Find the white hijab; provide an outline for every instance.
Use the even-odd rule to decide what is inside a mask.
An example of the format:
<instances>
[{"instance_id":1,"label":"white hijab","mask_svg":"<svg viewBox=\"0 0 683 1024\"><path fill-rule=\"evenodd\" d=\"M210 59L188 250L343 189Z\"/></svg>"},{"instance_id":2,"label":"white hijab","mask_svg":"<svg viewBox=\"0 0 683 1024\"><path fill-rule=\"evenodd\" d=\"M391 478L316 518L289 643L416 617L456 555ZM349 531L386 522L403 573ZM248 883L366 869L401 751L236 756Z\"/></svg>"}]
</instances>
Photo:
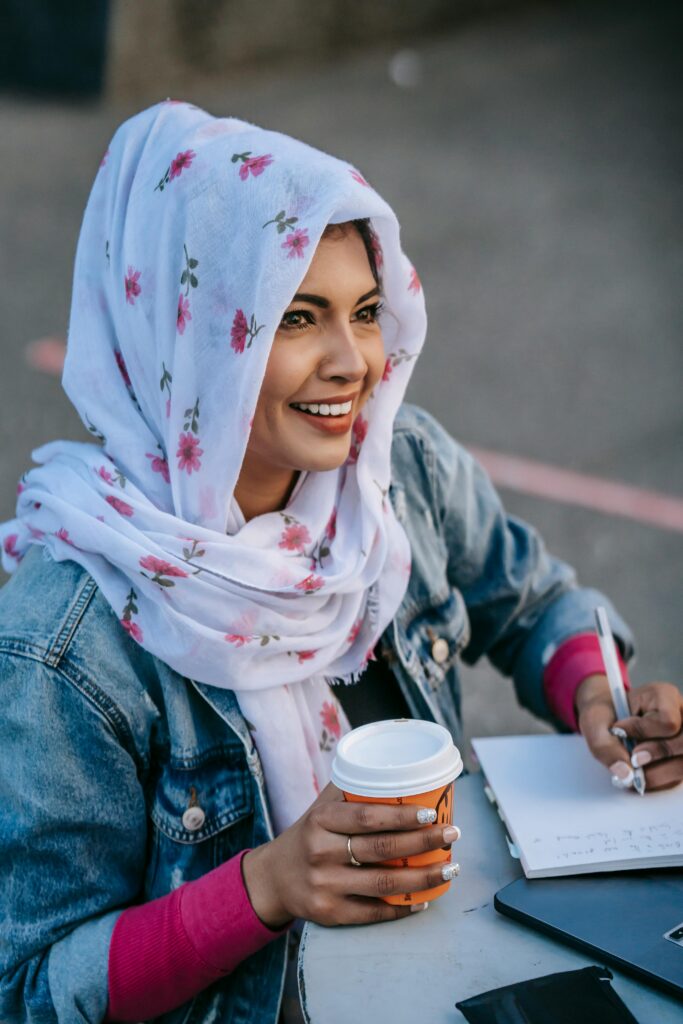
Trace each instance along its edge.
<instances>
[{"instance_id":1,"label":"white hijab","mask_svg":"<svg viewBox=\"0 0 683 1024\"><path fill-rule=\"evenodd\" d=\"M235 692L262 759L277 830L295 821L327 781L336 741L347 724L327 681L356 679L405 594L410 566L409 543L388 502L392 426L427 326L418 278L399 245L399 227L393 212L353 167L288 137L233 119L217 119L191 105L166 102L141 113L119 128L102 162L86 209L77 251L64 387L97 444L55 441L32 453L38 465L22 477L15 520L0 528L4 567L11 572L30 544L43 544L56 560L73 559L91 573L129 636L185 677ZM350 456L338 470L302 474L286 509L244 521L233 497L273 336L327 225L370 217L382 266L385 312L382 323L387 362L385 374L355 422Z\"/></svg>"}]
</instances>

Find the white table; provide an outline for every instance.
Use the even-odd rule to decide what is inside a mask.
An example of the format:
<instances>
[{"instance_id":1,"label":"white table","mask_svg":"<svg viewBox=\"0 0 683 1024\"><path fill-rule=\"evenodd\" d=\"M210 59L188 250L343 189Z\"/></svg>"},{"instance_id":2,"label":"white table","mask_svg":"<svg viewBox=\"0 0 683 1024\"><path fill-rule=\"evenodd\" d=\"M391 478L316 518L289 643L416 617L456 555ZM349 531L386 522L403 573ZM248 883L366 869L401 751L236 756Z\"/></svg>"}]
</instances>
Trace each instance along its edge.
<instances>
[{"instance_id":1,"label":"white table","mask_svg":"<svg viewBox=\"0 0 683 1024\"><path fill-rule=\"evenodd\" d=\"M495 912L493 905L493 893L522 874L520 865L509 855L499 817L484 796L481 775L471 775L455 783L455 820L463 832L453 851L463 870L446 895L432 903L427 911L404 919L372 926L327 928L307 923L303 933L299 957L299 975L304 1016L310 1024L428 1024L456 1024L465 1020L454 1003L492 988L556 972L571 970L600 962ZM683 1015L681 1002L610 967L614 977L613 986L641 1024L682 1024Z\"/></svg>"}]
</instances>

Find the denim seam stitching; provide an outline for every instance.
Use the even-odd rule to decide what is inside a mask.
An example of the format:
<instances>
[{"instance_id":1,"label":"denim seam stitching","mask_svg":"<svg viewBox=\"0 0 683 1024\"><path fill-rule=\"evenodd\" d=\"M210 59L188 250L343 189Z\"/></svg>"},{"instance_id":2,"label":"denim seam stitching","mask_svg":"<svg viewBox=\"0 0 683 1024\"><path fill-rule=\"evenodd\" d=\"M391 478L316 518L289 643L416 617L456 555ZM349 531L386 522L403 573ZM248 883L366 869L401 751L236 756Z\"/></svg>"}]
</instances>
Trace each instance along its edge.
<instances>
[{"instance_id":1,"label":"denim seam stitching","mask_svg":"<svg viewBox=\"0 0 683 1024\"><path fill-rule=\"evenodd\" d=\"M68 612L60 630L47 652L45 661L49 666L57 668L97 588L97 584L93 578L88 576L77 594Z\"/></svg>"},{"instance_id":2,"label":"denim seam stitching","mask_svg":"<svg viewBox=\"0 0 683 1024\"><path fill-rule=\"evenodd\" d=\"M101 714L121 744L133 757L134 761L141 763L143 767L147 767L147 759L137 748L130 728L121 710L96 684L65 666L63 662L58 665L53 665L29 651L18 650L15 644L0 642L0 653L6 653L18 657L25 657L46 666L76 689L93 708Z\"/></svg>"}]
</instances>

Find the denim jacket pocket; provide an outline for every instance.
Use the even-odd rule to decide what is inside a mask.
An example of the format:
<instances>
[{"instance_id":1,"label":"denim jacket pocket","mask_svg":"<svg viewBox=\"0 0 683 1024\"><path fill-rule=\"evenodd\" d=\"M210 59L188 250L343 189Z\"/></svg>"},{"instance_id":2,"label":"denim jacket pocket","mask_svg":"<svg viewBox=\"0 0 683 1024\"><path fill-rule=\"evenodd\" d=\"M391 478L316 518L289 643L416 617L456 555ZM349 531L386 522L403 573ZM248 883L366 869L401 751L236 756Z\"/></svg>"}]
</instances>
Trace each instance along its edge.
<instances>
[{"instance_id":1,"label":"denim jacket pocket","mask_svg":"<svg viewBox=\"0 0 683 1024\"><path fill-rule=\"evenodd\" d=\"M204 874L248 846L253 826L253 797L251 779L241 745L236 743L224 745L189 759L172 758L160 768L150 807L151 831L151 847L145 889L146 899L152 899Z\"/></svg>"},{"instance_id":2,"label":"denim jacket pocket","mask_svg":"<svg viewBox=\"0 0 683 1024\"><path fill-rule=\"evenodd\" d=\"M450 670L469 641L470 633L470 623L463 597L459 590L450 587L446 595L439 595L439 599L419 613L415 614L407 624L406 633L410 647L416 652L422 666L429 689L433 692L439 689Z\"/></svg>"}]
</instances>

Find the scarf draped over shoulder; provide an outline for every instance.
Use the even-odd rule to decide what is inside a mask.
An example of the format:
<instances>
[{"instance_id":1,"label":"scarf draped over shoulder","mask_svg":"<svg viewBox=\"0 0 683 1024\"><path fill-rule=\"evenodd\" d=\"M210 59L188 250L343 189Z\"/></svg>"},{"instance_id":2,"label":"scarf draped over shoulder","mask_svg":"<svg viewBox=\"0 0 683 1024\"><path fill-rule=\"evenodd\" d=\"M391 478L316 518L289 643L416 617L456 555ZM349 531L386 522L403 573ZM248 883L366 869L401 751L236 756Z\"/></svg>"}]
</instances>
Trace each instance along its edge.
<instances>
[{"instance_id":1,"label":"scarf draped over shoulder","mask_svg":"<svg viewBox=\"0 0 683 1024\"><path fill-rule=\"evenodd\" d=\"M122 124L102 161L85 212L77 252L63 385L93 442L52 441L32 453L36 464L20 481L15 519L0 528L4 568L12 572L30 544L44 545L55 560L73 559L89 571L129 637L187 678L234 691L260 753L277 830L298 818L327 780L336 742L348 724L328 684L331 680L356 681L405 594L410 567L410 545L388 502L392 425L426 332L426 315L418 276L401 249L396 216L355 167L290 138L235 119L219 119L185 103L165 102ZM369 217L383 284L385 372L353 425L350 454L335 471L303 473L286 508L244 522L233 498L274 333L328 224Z\"/></svg>"}]
</instances>

